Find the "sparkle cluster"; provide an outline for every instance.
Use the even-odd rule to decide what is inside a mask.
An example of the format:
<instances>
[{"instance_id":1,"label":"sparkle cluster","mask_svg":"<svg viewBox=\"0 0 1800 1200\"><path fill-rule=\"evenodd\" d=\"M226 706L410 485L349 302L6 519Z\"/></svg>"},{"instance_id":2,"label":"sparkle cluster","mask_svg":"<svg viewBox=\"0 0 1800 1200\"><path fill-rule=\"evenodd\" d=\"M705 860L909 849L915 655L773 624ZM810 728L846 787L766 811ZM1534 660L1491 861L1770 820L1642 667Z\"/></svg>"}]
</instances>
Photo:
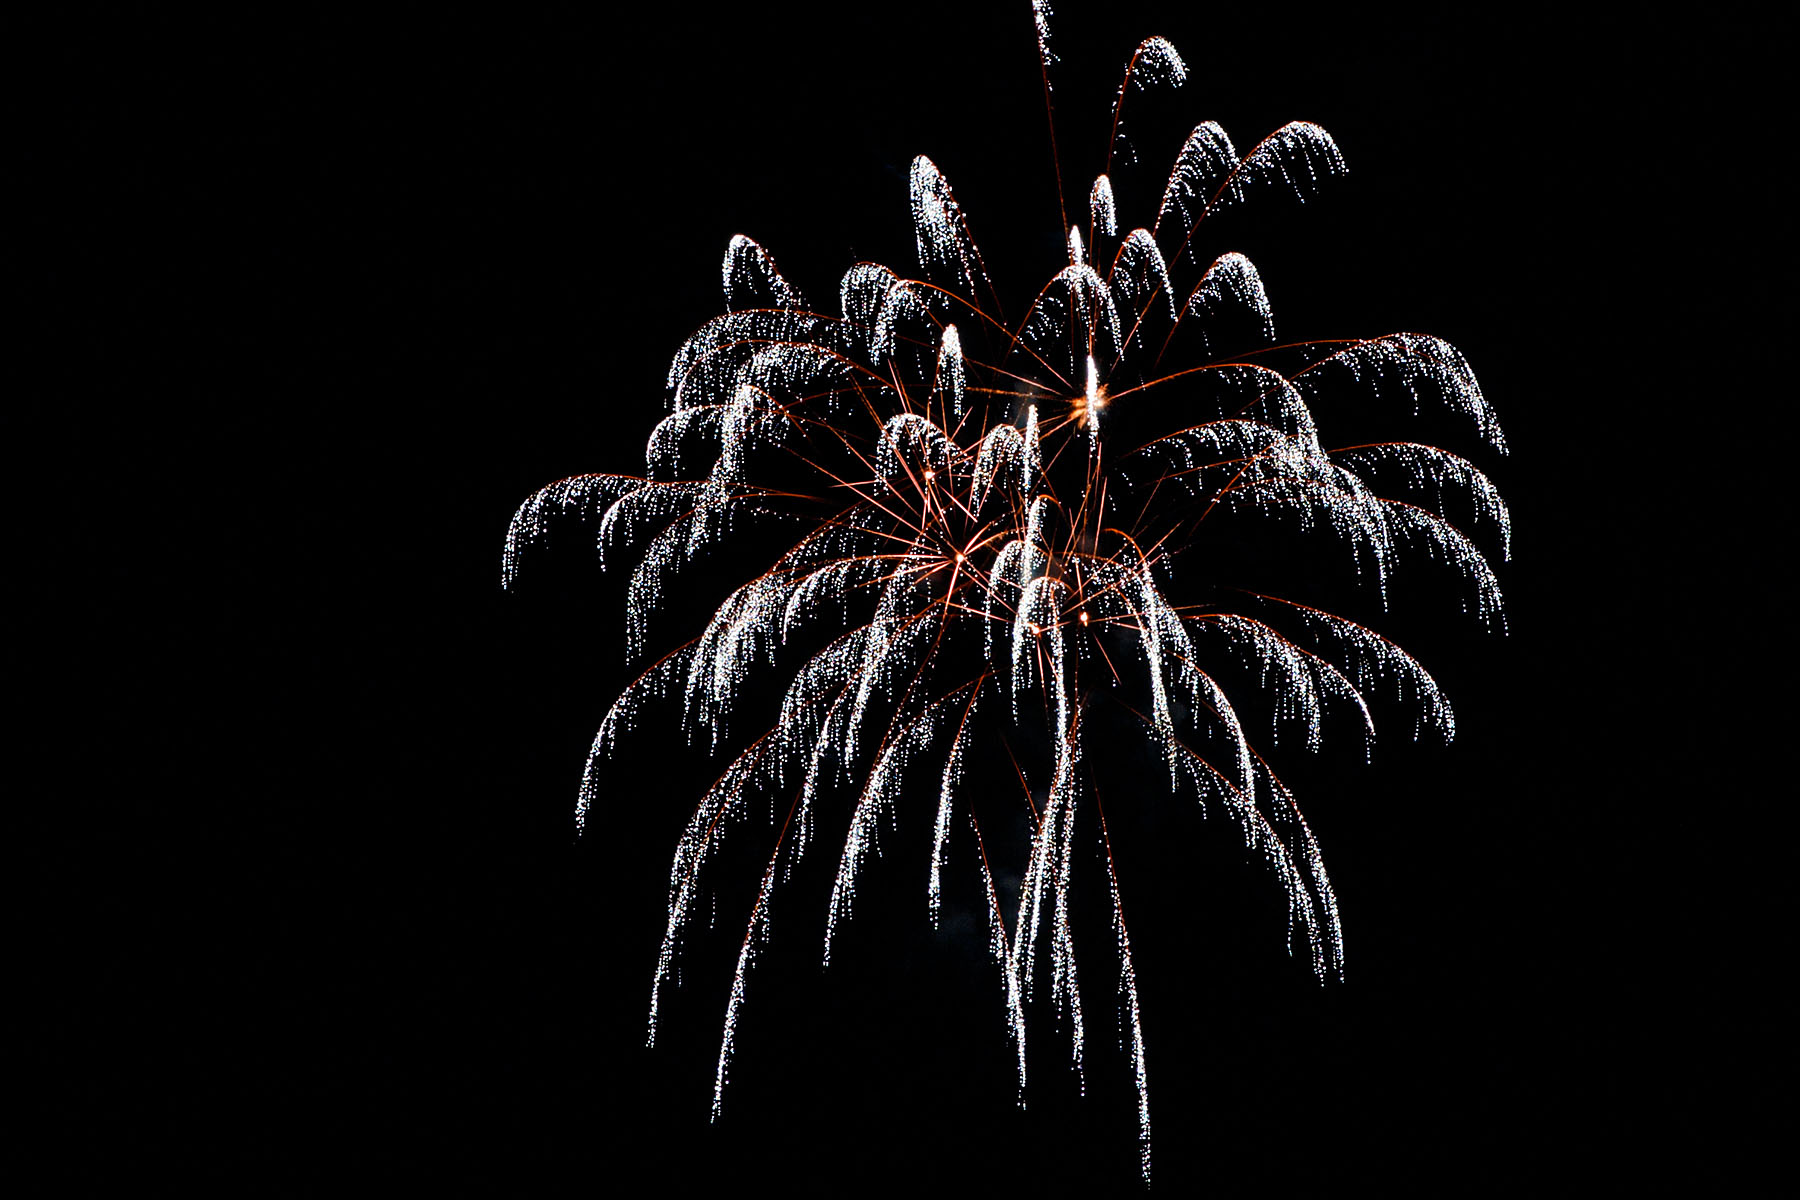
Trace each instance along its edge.
<instances>
[{"instance_id":1,"label":"sparkle cluster","mask_svg":"<svg viewBox=\"0 0 1800 1200\"><path fill-rule=\"evenodd\" d=\"M505 540L505 584L558 518L592 517L602 563L629 565L626 648L642 661L678 575L728 547L776 545L765 567L730 591L698 634L651 662L603 717L575 810L580 825L603 794L607 759L649 708L679 699L690 740L731 756L679 838L669 878L668 918L652 984L649 1040L720 843L758 794L790 797L747 921L726 1008L712 1106L720 1113L753 963L770 933L771 898L828 821L844 831L825 921L824 961L854 915L859 881L924 764L937 786L925 899L930 920L941 920L953 841L971 839L1024 1102L1027 1019L1043 981L1079 1072L1087 1033L1070 911L1082 839L1102 847L1121 1003L1120 1039L1137 1086L1141 1169L1149 1180L1151 1139L1144 1034L1122 889L1083 731L1097 705L1117 703L1133 714L1166 767L1172 792L1223 812L1285 890L1290 940L1322 980L1342 972L1338 907L1312 829L1255 744L1222 678L1247 678L1272 703L1271 744L1287 729L1316 750L1334 712L1372 740L1371 695L1407 705L1418 733L1454 734L1452 710L1431 677L1406 651L1359 623L1292 599L1230 589L1222 579L1176 590L1173 564L1221 524L1272 520L1329 535L1383 601L1396 563L1409 552L1440 561L1466 586L1465 606L1490 627L1503 622L1499 585L1483 551L1445 512L1509 552L1510 518L1495 486L1470 460L1431 445L1400 441L1327 448L1314 413L1322 397L1354 392L1446 407L1495 453L1506 451L1497 420L1461 353L1426 334L1275 344L1273 311L1257 268L1240 253L1200 256L1198 236L1208 218L1268 187L1307 196L1344 161L1323 128L1290 122L1240 156L1221 127L1206 121L1189 133L1155 202L1153 223L1121 233L1115 179L1102 172L1088 192L1088 229L1067 228L1067 261L1010 322L946 176L921 155L908 176L917 276L865 261L842 276L836 312L813 308L752 238L732 237L720 269L725 310L680 346L667 374L668 411L649 438L643 475L586 475L546 486L521 505ZM1045 759L1017 764L1030 835L1015 912L1003 911L967 774L1010 730L1040 726ZM1188 71L1172 44L1151 37L1133 53L1115 100L1109 173L1128 96L1181 85ZM747 694L778 688L778 718L750 739L730 728ZM1049 89L1048 4L1034 3L1040 57ZM1142 435L1156 413L1181 414Z\"/></svg>"}]
</instances>

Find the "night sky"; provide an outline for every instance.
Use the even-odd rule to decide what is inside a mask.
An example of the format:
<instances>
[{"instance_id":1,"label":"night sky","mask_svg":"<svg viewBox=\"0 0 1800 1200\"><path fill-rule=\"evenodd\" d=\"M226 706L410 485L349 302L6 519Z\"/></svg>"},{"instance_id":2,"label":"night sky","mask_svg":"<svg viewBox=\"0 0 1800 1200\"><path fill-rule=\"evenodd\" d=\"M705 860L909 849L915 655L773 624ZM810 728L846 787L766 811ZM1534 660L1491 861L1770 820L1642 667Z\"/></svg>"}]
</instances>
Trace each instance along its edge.
<instances>
[{"instance_id":1,"label":"night sky","mask_svg":"<svg viewBox=\"0 0 1800 1200\"><path fill-rule=\"evenodd\" d=\"M972 17L807 2L722 21L668 5L625 24L273 20L131 30L49 46L43 108L53 260L30 331L68 340L65 365L12 422L54 476L55 568L20 586L74 629L46 675L60 793L27 806L26 984L45 1004L21 1041L66 1173L156 1179L606 1186L648 1167L673 1193L766 1181L791 1194L851 1194L886 1183L1111 1195L1136 1189L1132 1090L1111 1032L1112 965L1092 942L1086 1096L1078 1096L1060 1029L1035 1021L1029 1109L1016 1109L998 978L975 928L932 933L924 909L926 797L875 870L829 973L817 965L829 878L803 874L777 895L773 946L753 976L723 1120L707 1123L719 1027L753 876L719 901L720 939L696 941L655 1051L642 1046L671 851L709 771L669 722L638 733L587 836L576 840L571 808L593 728L625 681L622 577L601 576L578 530L533 559L518 593L499 590L500 544L514 506L543 483L584 471L638 471L675 347L721 306L718 263L731 234L755 236L806 294L824 299L859 258L912 269L906 167L926 152L956 187L1004 299L1019 306L1063 261L1028 6ZM1672 417L1719 403L1688 368L1729 304L1705 257L1733 258L1750 213L1695 212L1722 115L1726 27L1639 34L1567 17L1333 15L1064 0L1055 31L1058 132L1072 205L1099 168L1113 88L1140 38L1168 35L1191 70L1182 90L1134 99L1142 169L1120 221L1140 225L1184 131L1210 117L1243 149L1291 118L1319 122L1351 167L1305 206L1271 193L1211 235L1259 266L1284 339L1425 330L1466 353L1508 433L1505 459L1429 413L1389 435L1440 437L1490 471L1514 513L1506 637L1486 633L1427 579L1378 623L1435 674L1458 712L1453 745L1409 744L1397 707L1375 753L1279 751L1335 882L1346 928L1347 980L1322 988L1284 951L1278 887L1217 820L1194 858L1150 838L1120 877L1138 955L1160 1193L1209 1186L1467 1188L1657 1179L1710 1161L1712 1110L1765 1085L1711 1013L1761 982L1747 931L1718 926L1760 822L1732 831L1718 741L1734 700L1718 648L1752 626L1745 600L1702 609L1751 535L1679 489L1699 472ZM1175 805L1150 772L1121 774L1108 810ZM732 847L760 864L768 834L757 819Z\"/></svg>"}]
</instances>

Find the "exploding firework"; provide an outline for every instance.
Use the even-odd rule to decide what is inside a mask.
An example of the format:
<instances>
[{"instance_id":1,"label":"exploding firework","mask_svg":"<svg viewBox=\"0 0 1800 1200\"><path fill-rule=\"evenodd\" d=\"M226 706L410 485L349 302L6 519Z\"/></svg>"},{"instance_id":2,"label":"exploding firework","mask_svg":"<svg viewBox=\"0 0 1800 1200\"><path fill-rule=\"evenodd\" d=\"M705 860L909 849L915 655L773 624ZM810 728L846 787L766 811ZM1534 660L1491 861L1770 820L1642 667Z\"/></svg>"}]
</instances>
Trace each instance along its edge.
<instances>
[{"instance_id":1,"label":"exploding firework","mask_svg":"<svg viewBox=\"0 0 1800 1200\"><path fill-rule=\"evenodd\" d=\"M1408 653L1359 622L1219 577L1209 552L1271 522L1337 546L1364 586L1385 602L1394 563L1409 552L1441 559L1466 589L1465 606L1490 627L1502 622L1499 588L1482 548L1443 515L1447 505L1504 556L1509 516L1491 481L1469 460L1429 444L1390 440L1328 448L1316 417L1322 399L1356 396L1446 407L1494 452L1505 452L1499 426L1465 360L1450 344L1423 334L1280 343L1259 272L1243 254L1200 252L1209 219L1264 192L1311 193L1344 162L1323 128L1293 121L1241 153L1213 121L1192 129L1140 227L1122 225L1112 177L1126 111L1142 93L1179 87L1187 69L1169 41L1150 37L1130 56L1115 98L1105 162L1074 222L1064 215L1066 262L1010 319L948 180L925 156L909 172L916 275L861 261L841 278L835 311L808 301L753 239L733 237L721 265L725 310L682 343L667 373L668 413L650 436L643 475L578 475L527 498L508 530L502 573L510 586L526 549L560 516L595 516L602 563L630 565L625 640L645 669L604 715L575 807L578 826L604 791L608 757L653 702L679 697L690 738L728 758L675 846L666 926L649 996L650 1041L690 923L709 906L709 866L756 796L779 797L775 839L749 907L726 1006L712 1102L719 1115L752 966L768 938L775 888L818 843L837 860L824 923L824 961L853 913L860 874L906 801L934 814L922 881L930 920L942 919L954 840L978 878L1021 1097L1027 1080L1026 1015L1046 997L1067 1026L1077 1068L1087 1039L1072 920L1078 847L1097 846L1118 974L1121 1038L1136 1086L1141 1171L1150 1175L1149 1094L1136 970L1095 761L1118 748L1089 734L1103 712L1140 730L1175 795L1226 815L1285 891L1290 942L1322 980L1342 972L1343 946L1336 903L1314 835L1239 715L1250 687L1274 724L1317 749L1328 716L1371 739L1370 697L1379 690L1412 707L1417 732L1453 733L1452 710L1432 679ZM676 578L705 556L731 564L767 551L690 641L652 651L652 631ZM992 856L1022 820L1016 901ZM1007 796L967 787L969 774L1000 762L1019 782ZM1048 5L1034 4L1047 111L1051 86Z\"/></svg>"}]
</instances>

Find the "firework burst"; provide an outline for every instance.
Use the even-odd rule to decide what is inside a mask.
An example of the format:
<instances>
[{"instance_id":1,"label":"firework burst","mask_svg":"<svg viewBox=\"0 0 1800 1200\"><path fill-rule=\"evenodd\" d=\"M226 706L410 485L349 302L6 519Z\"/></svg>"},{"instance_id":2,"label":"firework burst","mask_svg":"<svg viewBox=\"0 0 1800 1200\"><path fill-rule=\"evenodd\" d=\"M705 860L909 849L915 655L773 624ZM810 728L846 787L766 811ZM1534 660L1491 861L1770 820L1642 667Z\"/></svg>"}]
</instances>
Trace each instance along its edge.
<instances>
[{"instance_id":1,"label":"firework burst","mask_svg":"<svg viewBox=\"0 0 1800 1200\"><path fill-rule=\"evenodd\" d=\"M1345 167L1334 140L1316 124L1291 122L1241 153L1215 122L1194 127L1137 227L1125 228L1111 178L1135 96L1181 85L1187 68L1169 41L1150 37L1130 57L1114 100L1105 163L1074 222L1065 207L1066 262L1009 317L949 182L928 157L913 160L909 182L917 273L857 262L840 280L835 306L806 299L755 240L733 237L721 263L725 309L679 347L667 375L668 414L649 437L644 473L564 479L528 497L511 522L502 565L507 585L554 518L581 512L597 518L601 561L629 567L626 644L645 669L604 715L575 808L578 826L605 790L607 759L652 701L680 699L691 739L728 758L675 847L665 933L650 992L650 1041L689 925L707 906L708 866L755 796L779 796L777 832L749 910L726 1005L712 1106L720 1112L752 965L768 937L775 888L813 846L838 861L824 920L824 961L854 912L860 874L904 800L936 811L922 880L929 919L941 920L953 840L965 839L982 894L1022 1098L1028 1012L1046 996L1068 1028L1077 1068L1087 1039L1071 914L1078 846L1098 844L1118 975L1121 1039L1137 1089L1141 1169L1150 1174L1149 1098L1137 979L1107 818L1093 783L1100 747L1085 732L1102 709L1126 714L1158 756L1172 792L1227 815L1285 890L1290 942L1322 980L1342 972L1340 917L1317 843L1290 792L1259 751L1224 680L1257 689L1275 725L1317 748L1328 716L1372 738L1371 695L1378 689L1413 707L1419 729L1453 734L1451 707L1415 659L1368 627L1293 598L1235 589L1207 572L1200 549L1254 522L1275 521L1338 544L1365 586L1385 601L1394 562L1410 552L1441 559L1466 588L1465 607L1490 627L1502 622L1499 588L1483 549L1442 515L1448 501L1490 548L1506 554L1508 511L1489 479L1469 460L1431 445L1397 440L1328 448L1317 419L1322 398L1356 394L1446 406L1493 452L1505 452L1500 428L1465 360L1450 344L1423 334L1280 343L1259 272L1243 254L1199 252L1210 219L1267 191L1306 195ZM770 549L689 641L652 651L653 626L678 575L709 554L740 562L748 546ZM993 825L1027 820L1016 902L1001 902ZM1003 801L964 786L978 760L1015 769L1020 787ZM1047 4L1034 4L1046 102L1052 77ZM767 727L733 728L771 685Z\"/></svg>"}]
</instances>

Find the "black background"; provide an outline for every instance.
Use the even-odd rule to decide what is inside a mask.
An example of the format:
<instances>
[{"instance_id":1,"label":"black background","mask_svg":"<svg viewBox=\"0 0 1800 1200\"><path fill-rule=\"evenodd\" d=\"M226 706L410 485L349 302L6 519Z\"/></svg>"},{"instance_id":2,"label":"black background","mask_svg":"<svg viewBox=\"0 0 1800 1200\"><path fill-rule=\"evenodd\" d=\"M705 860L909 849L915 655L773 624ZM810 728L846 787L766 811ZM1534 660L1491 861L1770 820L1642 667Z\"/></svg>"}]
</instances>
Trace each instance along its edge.
<instances>
[{"instance_id":1,"label":"black background","mask_svg":"<svg viewBox=\"0 0 1800 1200\"><path fill-rule=\"evenodd\" d=\"M718 261L731 234L749 232L816 298L857 258L911 264L905 169L928 152L953 182L1004 293L1020 296L1059 264L1060 241L1029 15L794 3L724 17L674 9L612 21L242 19L45 38L35 107L47 266L22 332L55 359L14 408L15 447L45 479L19 509L19 585L57 634L23 641L51 768L20 804L22 988L40 1002L18 1038L61 1171L145 1178L607 1183L647 1168L673 1192L765 1180L800 1194L932 1181L954 1193L1011 1182L1092 1195L1136 1187L1128 1067L1097 1028L1081 1098L1048 1023L1036 1035L1030 1109L1014 1108L998 986L974 936L933 936L923 919L923 858L890 854L877 878L903 898L858 919L831 973L817 967L825 892L778 893L774 947L754 977L724 1119L706 1119L730 949L693 953L658 1048L641 1045L671 850L705 771L678 736L640 733L590 834L577 842L570 810L591 731L623 682L621 589L568 537L508 596L497 578L506 519L529 491L573 472L635 470L678 341L718 309ZM1321 990L1284 952L1269 879L1165 850L1120 882L1136 916L1160 1191L1207 1185L1465 1187L1652 1178L1731 1164L1717 1109L1756 1103L1765 1079L1749 1009L1764 970L1731 912L1755 906L1760 818L1735 783L1730 658L1756 623L1718 581L1753 538L1707 470L1696 418L1745 398L1701 369L1734 302L1718 264L1754 254L1756 212L1717 205L1737 30L1639 30L1558 15L1296 14L1065 3L1055 25L1059 132L1072 202L1093 174L1119 69L1141 37L1166 33L1190 64L1186 87L1142 102L1144 179L1165 168L1187 126L1217 118L1241 147L1294 117L1329 128L1352 169L1305 207L1273 199L1218 236L1260 265L1284 336L1429 330L1466 352L1506 426L1513 454L1483 457L1515 513L1506 638L1399 603L1391 630L1440 678L1460 717L1449 749L1384 738L1372 763L1299 764L1295 781L1337 883L1348 935L1348 980ZM1089 1008L1104 1014L1111 981L1095 974Z\"/></svg>"}]
</instances>

